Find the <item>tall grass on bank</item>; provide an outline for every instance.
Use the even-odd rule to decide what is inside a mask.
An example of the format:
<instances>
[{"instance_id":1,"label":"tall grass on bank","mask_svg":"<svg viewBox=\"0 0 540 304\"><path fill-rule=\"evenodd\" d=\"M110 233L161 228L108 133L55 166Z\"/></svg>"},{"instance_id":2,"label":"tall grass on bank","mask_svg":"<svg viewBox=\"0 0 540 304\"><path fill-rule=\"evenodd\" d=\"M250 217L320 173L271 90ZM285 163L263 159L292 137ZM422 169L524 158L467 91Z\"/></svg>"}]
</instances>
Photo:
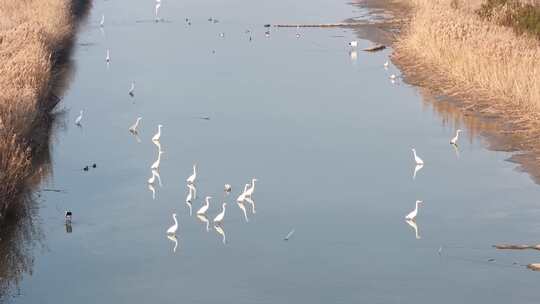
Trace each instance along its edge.
<instances>
[{"instance_id":1,"label":"tall grass on bank","mask_svg":"<svg viewBox=\"0 0 540 304\"><path fill-rule=\"evenodd\" d=\"M512 27L516 33L520 34L527 33L534 36L540 40L540 1L531 1L527 2L516 0L488 0L475 12L482 18L504 26Z\"/></svg>"},{"instance_id":2,"label":"tall grass on bank","mask_svg":"<svg viewBox=\"0 0 540 304\"><path fill-rule=\"evenodd\" d=\"M527 115L538 117L540 106L540 42L529 35L516 36L512 29L482 20L470 7L470 3L465 5L458 5L452 0L409 0L413 7L413 15L407 28L396 45L397 60L421 62L429 67L425 72L444 76L444 82L439 83L452 93L465 93L471 96L480 96L484 99L490 99L494 103L502 103L512 109L523 109Z\"/></svg>"},{"instance_id":3,"label":"tall grass on bank","mask_svg":"<svg viewBox=\"0 0 540 304\"><path fill-rule=\"evenodd\" d=\"M26 0L22 1L0 0L0 70L0 220L8 214L12 205L20 201L13 198L19 194L24 187L25 180L31 175L32 157L32 147L30 140L36 122L46 113L45 109L51 110L52 106L47 104L51 102L51 96L55 77L54 68L57 58L57 51L61 50L73 37L74 31L72 8L73 0Z\"/></svg>"}]
</instances>

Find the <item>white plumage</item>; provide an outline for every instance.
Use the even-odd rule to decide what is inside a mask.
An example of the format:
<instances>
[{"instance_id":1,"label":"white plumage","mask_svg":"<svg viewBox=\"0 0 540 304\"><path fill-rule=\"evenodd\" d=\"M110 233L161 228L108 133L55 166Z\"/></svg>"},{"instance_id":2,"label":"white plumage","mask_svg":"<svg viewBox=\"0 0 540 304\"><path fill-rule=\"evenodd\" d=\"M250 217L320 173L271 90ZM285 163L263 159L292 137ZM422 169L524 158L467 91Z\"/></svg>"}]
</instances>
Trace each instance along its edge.
<instances>
[{"instance_id":1,"label":"white plumage","mask_svg":"<svg viewBox=\"0 0 540 304\"><path fill-rule=\"evenodd\" d=\"M137 129L141 119L142 119L142 117L138 117L136 120L136 121L129 129L129 131L133 134L138 134L138 130Z\"/></svg>"},{"instance_id":2,"label":"white plumage","mask_svg":"<svg viewBox=\"0 0 540 304\"><path fill-rule=\"evenodd\" d=\"M79 116L75 119L75 123L77 126L81 126L81 122L83 118L83 110L80 110L80 112Z\"/></svg>"},{"instance_id":3,"label":"white plumage","mask_svg":"<svg viewBox=\"0 0 540 304\"><path fill-rule=\"evenodd\" d=\"M453 137L450 141L451 144L456 145L457 145L457 143L459 136L460 132L462 132L462 130L458 129L457 131L456 129L456 133L455 137Z\"/></svg>"},{"instance_id":4,"label":"white plumage","mask_svg":"<svg viewBox=\"0 0 540 304\"><path fill-rule=\"evenodd\" d=\"M424 163L424 162L417 154L415 149L414 148L410 149L412 150L414 157L414 159L417 165L423 165Z\"/></svg>"},{"instance_id":5,"label":"white plumage","mask_svg":"<svg viewBox=\"0 0 540 304\"><path fill-rule=\"evenodd\" d=\"M418 208L420 203L421 205L422 201L418 200L417 200L415 204L415 209L405 216L405 219L408 220L415 220L416 217L418 213Z\"/></svg>"},{"instance_id":6,"label":"white plumage","mask_svg":"<svg viewBox=\"0 0 540 304\"><path fill-rule=\"evenodd\" d=\"M154 170L158 170L160 166L161 156L164 152L163 151L159 151L158 153L158 157L156 161L152 164L151 169Z\"/></svg>"},{"instance_id":7,"label":"white plumage","mask_svg":"<svg viewBox=\"0 0 540 304\"><path fill-rule=\"evenodd\" d=\"M173 213L172 215L174 222L174 224L167 230L167 234L172 234L172 235L176 234L178 228L178 224L176 216L176 213Z\"/></svg>"},{"instance_id":8,"label":"white plumage","mask_svg":"<svg viewBox=\"0 0 540 304\"><path fill-rule=\"evenodd\" d=\"M187 183L192 184L194 183L197 176L196 165L195 163L193 166L193 171L192 175L191 175L186 179Z\"/></svg>"},{"instance_id":9,"label":"white plumage","mask_svg":"<svg viewBox=\"0 0 540 304\"><path fill-rule=\"evenodd\" d=\"M197 212L198 215L202 215L206 213L209 208L209 199L213 198L211 196L207 196L205 199L205 203Z\"/></svg>"},{"instance_id":10,"label":"white plumage","mask_svg":"<svg viewBox=\"0 0 540 304\"><path fill-rule=\"evenodd\" d=\"M217 215L213 220L213 222L222 222L224 218L226 206L226 203L223 203L222 206L222 212Z\"/></svg>"},{"instance_id":11,"label":"white plumage","mask_svg":"<svg viewBox=\"0 0 540 304\"><path fill-rule=\"evenodd\" d=\"M347 44L351 47L352 47L356 48L358 45L358 41L352 41Z\"/></svg>"},{"instance_id":12,"label":"white plumage","mask_svg":"<svg viewBox=\"0 0 540 304\"><path fill-rule=\"evenodd\" d=\"M153 136L152 141L156 142L160 140L161 134L162 125L160 123L158 126L158 132Z\"/></svg>"}]
</instances>

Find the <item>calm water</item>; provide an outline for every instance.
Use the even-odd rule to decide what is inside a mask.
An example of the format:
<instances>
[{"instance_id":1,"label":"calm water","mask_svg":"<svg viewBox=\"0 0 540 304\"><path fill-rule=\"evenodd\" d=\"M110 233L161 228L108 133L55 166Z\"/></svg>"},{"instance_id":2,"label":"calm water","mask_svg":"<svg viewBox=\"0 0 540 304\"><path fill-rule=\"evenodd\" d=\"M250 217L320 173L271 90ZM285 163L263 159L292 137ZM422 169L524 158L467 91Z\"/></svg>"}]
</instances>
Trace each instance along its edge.
<instances>
[{"instance_id":1,"label":"calm water","mask_svg":"<svg viewBox=\"0 0 540 304\"><path fill-rule=\"evenodd\" d=\"M67 193L43 192L40 214L45 246L37 246L32 274L25 276L12 303L219 303L537 303L540 276L517 265L540 261L540 256L532 252L502 252L493 250L490 245L504 242L537 243L540 227L539 187L505 160L509 154L487 151L481 140L465 128L458 157L448 142L460 122L443 124L440 117L410 85L390 83L388 76L399 71L382 69L390 50L374 54L358 53L357 60L351 59L346 43L355 38L353 31L341 29L300 29L301 39L295 37L296 29L273 29L268 39L261 24L275 22L332 22L366 14L343 1L218 1L211 4L199 1L162 1L161 14L169 23L151 23L154 1L96 1L89 22L80 35L75 58L76 74L63 103L68 111L65 129L58 131L53 149L53 175L44 187L65 189ZM191 216L185 203L185 180L195 162L199 164L197 211L205 195L212 195L209 219L219 213L222 200L229 202L224 225L226 244L212 226L207 233L204 223ZM161 143L164 151L160 173L164 187L156 186L156 200L146 185L157 150L150 140L160 123L164 125ZM255 194L256 214L248 204L248 224L234 201L241 187L253 177L260 179ZM417 219L419 239L402 217L413 209L416 199L424 200ZM179 215L178 248L165 236L173 211ZM426 163L414 181L411 148L415 147ZM139 144L127 130L137 116L142 116ZM67 234L62 215L65 209L74 211L73 232ZM82 129L74 126L73 121L81 108L85 110ZM224 183L233 184L233 194L223 200ZM131 80L136 82L135 99L127 95ZM103 12L106 18L104 33L97 26ZM107 47L112 55L108 70L104 61ZM282 239L293 227L296 232L287 243ZM84 173L81 168L95 162L98 167ZM210 16L221 20L216 25L207 21ZM245 29L252 29L252 43ZM360 40L361 48L371 43ZM183 20L191 17L191 27Z\"/></svg>"}]
</instances>

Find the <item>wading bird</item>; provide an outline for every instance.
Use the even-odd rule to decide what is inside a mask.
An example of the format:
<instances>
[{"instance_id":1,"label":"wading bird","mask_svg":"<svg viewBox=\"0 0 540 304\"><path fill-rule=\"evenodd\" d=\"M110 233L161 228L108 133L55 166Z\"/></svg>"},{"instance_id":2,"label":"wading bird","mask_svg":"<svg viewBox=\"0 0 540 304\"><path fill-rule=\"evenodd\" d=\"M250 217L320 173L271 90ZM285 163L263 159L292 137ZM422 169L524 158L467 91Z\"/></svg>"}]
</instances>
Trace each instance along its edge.
<instances>
[{"instance_id":1,"label":"wading bird","mask_svg":"<svg viewBox=\"0 0 540 304\"><path fill-rule=\"evenodd\" d=\"M230 193L232 189L232 186L229 184L225 184L224 186L224 190L226 194Z\"/></svg>"},{"instance_id":2,"label":"wading bird","mask_svg":"<svg viewBox=\"0 0 540 304\"><path fill-rule=\"evenodd\" d=\"M457 143L459 136L460 132L462 132L461 128L460 130L459 128L456 132L455 138L454 136L450 141L450 144L455 145L457 145Z\"/></svg>"},{"instance_id":3,"label":"wading bird","mask_svg":"<svg viewBox=\"0 0 540 304\"><path fill-rule=\"evenodd\" d=\"M109 63L110 63L110 53L109 49L107 49L106 54L106 62Z\"/></svg>"},{"instance_id":4,"label":"wading bird","mask_svg":"<svg viewBox=\"0 0 540 304\"><path fill-rule=\"evenodd\" d=\"M196 168L196 164L194 164L193 167L193 171L192 175L191 175L186 179L187 183L192 184L194 184L195 180L197 176Z\"/></svg>"},{"instance_id":5,"label":"wading bird","mask_svg":"<svg viewBox=\"0 0 540 304\"><path fill-rule=\"evenodd\" d=\"M221 223L223 220L225 215L226 205L228 204L224 203L222 205L222 212L217 215L213 220L214 223Z\"/></svg>"},{"instance_id":6,"label":"wading bird","mask_svg":"<svg viewBox=\"0 0 540 304\"><path fill-rule=\"evenodd\" d=\"M158 126L158 132L153 136L152 141L156 142L160 140L161 134L161 130L162 126L160 123Z\"/></svg>"},{"instance_id":7,"label":"wading bird","mask_svg":"<svg viewBox=\"0 0 540 304\"><path fill-rule=\"evenodd\" d=\"M197 212L198 215L202 215L206 214L206 213L209 208L209 199L213 198L210 196L206 196L205 199L205 203Z\"/></svg>"},{"instance_id":8,"label":"wading bird","mask_svg":"<svg viewBox=\"0 0 540 304\"><path fill-rule=\"evenodd\" d=\"M245 197L251 197L254 192L255 188L255 182L258 181L256 178L253 178L251 182L251 187L245 191Z\"/></svg>"},{"instance_id":9,"label":"wading bird","mask_svg":"<svg viewBox=\"0 0 540 304\"><path fill-rule=\"evenodd\" d=\"M136 122L129 128L129 132L135 135L138 134L138 130L137 129L141 119L142 119L142 117L138 117L136 120Z\"/></svg>"},{"instance_id":10,"label":"wading bird","mask_svg":"<svg viewBox=\"0 0 540 304\"><path fill-rule=\"evenodd\" d=\"M100 27L104 27L105 17L103 13L102 16L100 23Z\"/></svg>"},{"instance_id":11,"label":"wading bird","mask_svg":"<svg viewBox=\"0 0 540 304\"><path fill-rule=\"evenodd\" d=\"M147 183L148 181L148 184L154 184L156 179L156 172L155 170L151 170L152 176L148 179Z\"/></svg>"},{"instance_id":12,"label":"wading bird","mask_svg":"<svg viewBox=\"0 0 540 304\"><path fill-rule=\"evenodd\" d=\"M156 0L155 11L155 21L158 22L159 20L159 10L161 5L161 1L160 0Z\"/></svg>"},{"instance_id":13,"label":"wading bird","mask_svg":"<svg viewBox=\"0 0 540 304\"><path fill-rule=\"evenodd\" d=\"M178 227L178 222L176 217L176 213L173 213L172 215L174 222L174 224L167 230L167 234L171 235L175 235L177 231Z\"/></svg>"},{"instance_id":14,"label":"wading bird","mask_svg":"<svg viewBox=\"0 0 540 304\"><path fill-rule=\"evenodd\" d=\"M75 125L80 126L81 126L81 122L83 118L83 110L80 110L80 114L79 115L75 120Z\"/></svg>"},{"instance_id":15,"label":"wading bird","mask_svg":"<svg viewBox=\"0 0 540 304\"><path fill-rule=\"evenodd\" d=\"M423 165L424 163L424 162L417 154L415 149L414 148L410 149L412 150L414 157L414 159L417 165Z\"/></svg>"},{"instance_id":16,"label":"wading bird","mask_svg":"<svg viewBox=\"0 0 540 304\"><path fill-rule=\"evenodd\" d=\"M421 205L422 201L418 200L417 200L415 204L415 209L405 216L405 219L408 220L412 220L414 221L418 213L418 208L420 203Z\"/></svg>"},{"instance_id":17,"label":"wading bird","mask_svg":"<svg viewBox=\"0 0 540 304\"><path fill-rule=\"evenodd\" d=\"M351 41L347 44L351 47L356 48L358 45L358 41Z\"/></svg>"},{"instance_id":18,"label":"wading bird","mask_svg":"<svg viewBox=\"0 0 540 304\"><path fill-rule=\"evenodd\" d=\"M387 69L388 69L389 65L389 63L387 60L384 64L384 68Z\"/></svg>"},{"instance_id":19,"label":"wading bird","mask_svg":"<svg viewBox=\"0 0 540 304\"><path fill-rule=\"evenodd\" d=\"M237 201L237 202L241 202L245 200L246 196L245 194L249 186L249 184L246 184L244 188L244 191L238 196Z\"/></svg>"}]
</instances>

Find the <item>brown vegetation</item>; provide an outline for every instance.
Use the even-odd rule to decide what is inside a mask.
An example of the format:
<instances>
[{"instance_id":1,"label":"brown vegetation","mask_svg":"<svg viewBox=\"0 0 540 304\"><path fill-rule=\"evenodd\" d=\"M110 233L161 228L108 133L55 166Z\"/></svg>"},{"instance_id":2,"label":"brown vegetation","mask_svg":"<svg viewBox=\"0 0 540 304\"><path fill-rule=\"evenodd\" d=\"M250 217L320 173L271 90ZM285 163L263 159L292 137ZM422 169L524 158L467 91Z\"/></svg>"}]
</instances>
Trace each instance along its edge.
<instances>
[{"instance_id":1,"label":"brown vegetation","mask_svg":"<svg viewBox=\"0 0 540 304\"><path fill-rule=\"evenodd\" d=\"M16 197L22 193L26 183L33 173L32 167L36 150L44 150L42 138L36 137L36 131L43 122L50 126L50 113L60 99L56 96L65 76L67 58L73 44L73 39L78 18L76 11L89 6L90 1L64 0L28 0L22 1L0 0L0 73L0 153L0 220L8 215L14 205L20 202Z\"/></svg>"}]
</instances>

